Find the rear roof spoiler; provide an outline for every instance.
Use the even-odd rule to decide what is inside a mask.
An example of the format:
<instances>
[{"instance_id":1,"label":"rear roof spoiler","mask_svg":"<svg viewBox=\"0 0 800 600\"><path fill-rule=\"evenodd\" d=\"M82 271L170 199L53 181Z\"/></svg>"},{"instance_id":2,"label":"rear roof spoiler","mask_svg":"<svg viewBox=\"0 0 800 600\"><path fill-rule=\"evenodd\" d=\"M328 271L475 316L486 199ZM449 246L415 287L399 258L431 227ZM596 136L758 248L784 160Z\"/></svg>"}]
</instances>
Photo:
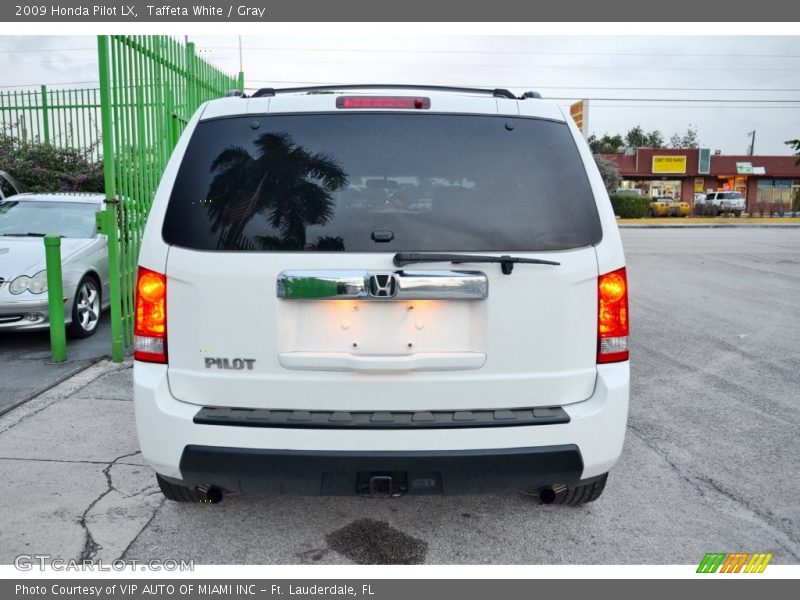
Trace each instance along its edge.
<instances>
[{"instance_id":1,"label":"rear roof spoiler","mask_svg":"<svg viewBox=\"0 0 800 600\"><path fill-rule=\"evenodd\" d=\"M280 94L303 93L331 93L339 91L394 90L413 90L443 92L483 94L498 98L517 99L541 98L540 93L533 91L529 91L517 97L507 89L499 88L494 89L410 84L343 84L341 85L331 85L285 88L262 88L253 93L250 97L271 97ZM236 96L245 98L249 96L238 90L228 91L225 96Z\"/></svg>"}]
</instances>

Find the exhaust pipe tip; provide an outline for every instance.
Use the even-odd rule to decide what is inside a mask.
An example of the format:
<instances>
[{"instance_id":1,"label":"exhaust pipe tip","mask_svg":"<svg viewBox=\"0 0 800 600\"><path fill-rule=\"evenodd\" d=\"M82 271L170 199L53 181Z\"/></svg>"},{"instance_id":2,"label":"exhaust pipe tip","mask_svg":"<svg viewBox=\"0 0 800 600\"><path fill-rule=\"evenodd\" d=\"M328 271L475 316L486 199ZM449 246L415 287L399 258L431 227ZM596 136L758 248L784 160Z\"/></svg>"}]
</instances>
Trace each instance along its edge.
<instances>
[{"instance_id":1,"label":"exhaust pipe tip","mask_svg":"<svg viewBox=\"0 0 800 600\"><path fill-rule=\"evenodd\" d=\"M218 504L222 501L224 497L224 493L222 489L218 487L211 485L213 486L207 486L198 487L198 489L203 495L203 500L208 503L214 504Z\"/></svg>"},{"instance_id":2,"label":"exhaust pipe tip","mask_svg":"<svg viewBox=\"0 0 800 600\"><path fill-rule=\"evenodd\" d=\"M541 503L547 505L552 504L565 494L568 490L567 486L560 484L553 484L555 485L547 486L539 490L538 498Z\"/></svg>"}]
</instances>

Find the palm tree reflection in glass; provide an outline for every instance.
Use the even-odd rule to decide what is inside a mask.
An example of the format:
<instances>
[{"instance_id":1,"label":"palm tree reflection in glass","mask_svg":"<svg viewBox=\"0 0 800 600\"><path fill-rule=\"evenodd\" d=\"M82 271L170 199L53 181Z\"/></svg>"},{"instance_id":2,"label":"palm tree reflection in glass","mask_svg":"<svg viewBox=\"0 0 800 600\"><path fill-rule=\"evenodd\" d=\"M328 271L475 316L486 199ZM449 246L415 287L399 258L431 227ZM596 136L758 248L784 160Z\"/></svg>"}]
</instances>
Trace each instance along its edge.
<instances>
[{"instance_id":1,"label":"palm tree reflection in glass","mask_svg":"<svg viewBox=\"0 0 800 600\"><path fill-rule=\"evenodd\" d=\"M230 147L221 152L211 165L213 176L207 198L207 208L213 224L212 231L219 234L218 248L228 250L315 250L344 251L344 243L341 237L322 236L308 245L306 238L306 227L313 225L324 225L334 217L333 193L347 186L348 176L332 157L324 153L311 153L296 144L288 133L263 133L254 143L258 154L254 157L243 147ZM245 227L257 216L263 216L271 229L270 235L245 235Z\"/></svg>"}]
</instances>

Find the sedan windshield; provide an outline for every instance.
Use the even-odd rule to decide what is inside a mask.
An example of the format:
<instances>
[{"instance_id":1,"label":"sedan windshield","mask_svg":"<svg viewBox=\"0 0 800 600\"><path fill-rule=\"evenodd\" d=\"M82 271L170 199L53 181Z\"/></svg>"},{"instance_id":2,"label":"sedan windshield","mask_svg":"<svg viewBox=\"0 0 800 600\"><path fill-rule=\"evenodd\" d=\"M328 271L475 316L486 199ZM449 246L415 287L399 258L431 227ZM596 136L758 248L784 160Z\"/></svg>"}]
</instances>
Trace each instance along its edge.
<instances>
[{"instance_id":1,"label":"sedan windshield","mask_svg":"<svg viewBox=\"0 0 800 600\"><path fill-rule=\"evenodd\" d=\"M55 235L67 238L93 238L95 234L95 214L99 205L92 203L7 200L0 203L0 236L32 236Z\"/></svg>"}]
</instances>

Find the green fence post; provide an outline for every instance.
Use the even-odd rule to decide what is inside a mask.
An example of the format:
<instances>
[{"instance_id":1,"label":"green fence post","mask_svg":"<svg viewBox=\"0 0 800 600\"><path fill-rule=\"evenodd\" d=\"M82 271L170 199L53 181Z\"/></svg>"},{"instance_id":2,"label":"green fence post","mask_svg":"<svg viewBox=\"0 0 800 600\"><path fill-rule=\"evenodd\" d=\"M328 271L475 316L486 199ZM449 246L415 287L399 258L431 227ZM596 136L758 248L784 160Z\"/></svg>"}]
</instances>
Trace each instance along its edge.
<instances>
[{"instance_id":1,"label":"green fence post","mask_svg":"<svg viewBox=\"0 0 800 600\"><path fill-rule=\"evenodd\" d=\"M61 265L61 237L54 235L46 235L44 239L46 268L48 292L51 350L52 362L65 362L67 357L65 323L63 293L62 270Z\"/></svg>"},{"instance_id":2,"label":"green fence post","mask_svg":"<svg viewBox=\"0 0 800 600\"><path fill-rule=\"evenodd\" d=\"M107 201L107 209L96 213L97 232L107 236L107 245L109 265L109 288L111 301L111 326L112 348L112 358L114 362L122 362L124 354L122 320L119 303L114 303L114 298L121 299L121 283L119 275L118 241L117 228L116 203Z\"/></svg>"},{"instance_id":3,"label":"green fence post","mask_svg":"<svg viewBox=\"0 0 800 600\"><path fill-rule=\"evenodd\" d=\"M238 74L237 86L238 86L239 91L244 92L244 72L241 70Z\"/></svg>"},{"instance_id":4,"label":"green fence post","mask_svg":"<svg viewBox=\"0 0 800 600\"><path fill-rule=\"evenodd\" d=\"M44 141L48 145L50 142L50 135L49 120L48 107L47 90L46 85L41 85L41 102L42 118Z\"/></svg>"},{"instance_id":5,"label":"green fence post","mask_svg":"<svg viewBox=\"0 0 800 600\"><path fill-rule=\"evenodd\" d=\"M124 354L121 285L121 278L118 254L118 247L114 152L114 137L112 115L110 68L109 59L109 36L99 35L97 39L101 110L104 181L107 209L99 213L97 219L98 231L107 235L109 268L110 314L111 318L112 358L114 362L122 362Z\"/></svg>"},{"instance_id":6,"label":"green fence post","mask_svg":"<svg viewBox=\"0 0 800 600\"><path fill-rule=\"evenodd\" d=\"M185 52L186 54L186 63L187 101L186 114L189 115L195 111L198 105L196 62L195 51L195 45L192 41L186 44Z\"/></svg>"}]
</instances>

